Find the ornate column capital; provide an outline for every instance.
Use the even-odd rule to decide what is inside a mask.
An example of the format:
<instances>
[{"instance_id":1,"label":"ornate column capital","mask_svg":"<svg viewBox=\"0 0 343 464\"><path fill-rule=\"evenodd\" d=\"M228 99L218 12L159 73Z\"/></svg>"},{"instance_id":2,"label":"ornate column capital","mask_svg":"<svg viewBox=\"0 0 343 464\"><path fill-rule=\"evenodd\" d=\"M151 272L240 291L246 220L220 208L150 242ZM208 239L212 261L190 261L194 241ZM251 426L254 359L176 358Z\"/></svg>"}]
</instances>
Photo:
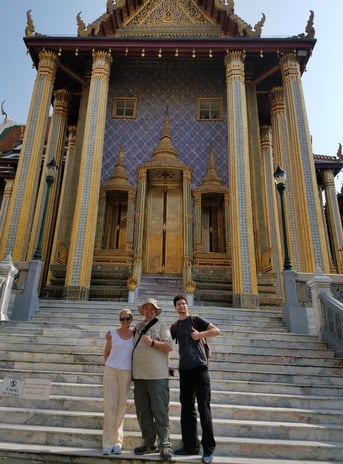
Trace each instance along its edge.
<instances>
[{"instance_id":1,"label":"ornate column capital","mask_svg":"<svg viewBox=\"0 0 343 464\"><path fill-rule=\"evenodd\" d=\"M110 70L112 62L112 57L110 52L101 50L97 50L92 52L93 63L92 66L92 79L108 79L110 74Z\"/></svg>"}]
</instances>

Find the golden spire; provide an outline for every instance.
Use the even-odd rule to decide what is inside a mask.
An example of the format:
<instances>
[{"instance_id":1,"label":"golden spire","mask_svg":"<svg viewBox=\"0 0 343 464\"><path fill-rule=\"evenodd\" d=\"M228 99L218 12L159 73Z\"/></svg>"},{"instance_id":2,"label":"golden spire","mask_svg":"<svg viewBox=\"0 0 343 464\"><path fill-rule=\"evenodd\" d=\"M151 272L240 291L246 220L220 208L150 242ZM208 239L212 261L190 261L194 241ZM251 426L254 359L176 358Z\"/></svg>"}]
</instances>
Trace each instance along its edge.
<instances>
[{"instance_id":1,"label":"golden spire","mask_svg":"<svg viewBox=\"0 0 343 464\"><path fill-rule=\"evenodd\" d=\"M159 146L155 150L153 154L154 158L159 156L176 158L177 154L176 150L173 145L171 139L171 134L169 125L169 121L168 108L167 108L165 117L164 122L164 126L161 134Z\"/></svg>"},{"instance_id":2,"label":"golden spire","mask_svg":"<svg viewBox=\"0 0 343 464\"><path fill-rule=\"evenodd\" d=\"M108 182L105 186L105 190L115 190L119 188L131 189L133 188L129 182L127 174L125 169L124 156L124 149L121 143L120 147L117 160L116 165L110 178Z\"/></svg>"},{"instance_id":3,"label":"golden spire","mask_svg":"<svg viewBox=\"0 0 343 464\"><path fill-rule=\"evenodd\" d=\"M204 186L208 186L221 185L221 182L216 170L214 158L214 153L213 148L211 148L209 157L208 168L206 175L204 177L202 185Z\"/></svg>"}]
</instances>

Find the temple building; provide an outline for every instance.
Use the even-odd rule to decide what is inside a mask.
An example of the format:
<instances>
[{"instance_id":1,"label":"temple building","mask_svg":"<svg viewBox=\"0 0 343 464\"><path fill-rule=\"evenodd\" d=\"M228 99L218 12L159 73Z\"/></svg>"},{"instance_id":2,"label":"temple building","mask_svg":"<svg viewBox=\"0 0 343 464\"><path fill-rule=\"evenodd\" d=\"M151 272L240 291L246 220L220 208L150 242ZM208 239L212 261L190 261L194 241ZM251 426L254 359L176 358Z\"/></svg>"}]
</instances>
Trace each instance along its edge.
<instances>
[{"instance_id":1,"label":"temple building","mask_svg":"<svg viewBox=\"0 0 343 464\"><path fill-rule=\"evenodd\" d=\"M343 163L341 151L334 157L317 156L313 154L302 85L302 75L315 47L314 13L310 10L308 21L299 35L285 38L263 38L264 14L253 27L236 15L234 0L109 0L104 6L104 14L89 25L77 14L75 37L54 37L36 32L30 10L24 40L37 72L15 177L1 207L0 260L9 254L16 263L33 261L38 243L42 240L42 268L40 290L43 296L73 300L134 298L146 276L178 276L186 292L200 302L219 301L241 308L256 308L264 304L281 304L283 297L284 244L287 239L289 258L295 272L314 273L318 267L325 273L343 273L343 233L334 180ZM282 198L278 193L274 177L277 167L288 174ZM54 182L47 182L46 168L58 165Z\"/></svg>"}]
</instances>

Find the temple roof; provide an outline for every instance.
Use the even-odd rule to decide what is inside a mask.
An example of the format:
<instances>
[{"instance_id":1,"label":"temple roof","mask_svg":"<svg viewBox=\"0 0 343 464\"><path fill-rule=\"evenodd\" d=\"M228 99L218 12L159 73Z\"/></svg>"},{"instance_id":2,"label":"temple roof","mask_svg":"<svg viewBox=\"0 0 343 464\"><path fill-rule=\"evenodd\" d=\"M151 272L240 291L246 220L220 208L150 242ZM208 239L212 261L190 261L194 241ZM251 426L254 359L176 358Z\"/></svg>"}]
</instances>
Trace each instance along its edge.
<instances>
[{"instance_id":1,"label":"temple roof","mask_svg":"<svg viewBox=\"0 0 343 464\"><path fill-rule=\"evenodd\" d=\"M16 121L9 117L4 111L2 106L2 114L4 115L4 119L0 124L0 157L4 153L17 149L23 138L24 124Z\"/></svg>"},{"instance_id":2,"label":"temple roof","mask_svg":"<svg viewBox=\"0 0 343 464\"><path fill-rule=\"evenodd\" d=\"M199 35L198 25L202 28L201 34L213 37L228 36L232 37L251 36L260 36L265 19L264 14L253 27L234 13L234 1L206 0L107 0L107 11L92 23L85 25L79 12L77 19L79 35L142 37L167 37L184 36L195 37Z\"/></svg>"},{"instance_id":3,"label":"temple roof","mask_svg":"<svg viewBox=\"0 0 343 464\"><path fill-rule=\"evenodd\" d=\"M299 63L301 74L305 69L315 44L312 11L304 32L296 36L284 38L262 38L261 33L265 18L264 14L253 27L235 15L234 0L108 0L106 12L92 23L87 25L83 22L81 12L77 14L77 37L53 37L36 33L30 10L27 14L27 25L24 39L34 65L38 68L40 52L45 49L56 53L58 57L58 66L55 82L55 88L68 88L76 104L71 104L69 125L76 124L78 112L78 100L85 82L85 76L91 72L92 54L94 50L104 50L111 54L116 65L132 63L136 66L144 65L158 61L187 62L193 65L222 66L228 50L245 52L245 65L251 83L255 84L261 99L273 87L281 84L280 58L283 54L294 53ZM270 122L261 114L261 123L266 124ZM261 107L267 107L269 102L265 102Z\"/></svg>"}]
</instances>

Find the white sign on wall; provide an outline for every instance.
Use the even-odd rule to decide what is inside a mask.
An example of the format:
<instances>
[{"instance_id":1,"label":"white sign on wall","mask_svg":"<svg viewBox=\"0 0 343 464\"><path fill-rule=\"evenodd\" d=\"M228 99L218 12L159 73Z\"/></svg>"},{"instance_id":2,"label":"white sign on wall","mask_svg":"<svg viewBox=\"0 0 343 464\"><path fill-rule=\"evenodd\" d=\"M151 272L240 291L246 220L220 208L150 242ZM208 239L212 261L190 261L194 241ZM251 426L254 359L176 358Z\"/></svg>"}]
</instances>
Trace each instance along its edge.
<instances>
[{"instance_id":1,"label":"white sign on wall","mask_svg":"<svg viewBox=\"0 0 343 464\"><path fill-rule=\"evenodd\" d=\"M4 378L1 385L1 388L0 392L2 396L18 398L21 398L24 387L24 380L22 380L11 378Z\"/></svg>"},{"instance_id":2,"label":"white sign on wall","mask_svg":"<svg viewBox=\"0 0 343 464\"><path fill-rule=\"evenodd\" d=\"M0 392L0 396L12 397L25 399L29 399L48 400L50 395L51 385L51 380L49 379L32 378L18 379L7 377L5 377L1 385Z\"/></svg>"}]
</instances>

